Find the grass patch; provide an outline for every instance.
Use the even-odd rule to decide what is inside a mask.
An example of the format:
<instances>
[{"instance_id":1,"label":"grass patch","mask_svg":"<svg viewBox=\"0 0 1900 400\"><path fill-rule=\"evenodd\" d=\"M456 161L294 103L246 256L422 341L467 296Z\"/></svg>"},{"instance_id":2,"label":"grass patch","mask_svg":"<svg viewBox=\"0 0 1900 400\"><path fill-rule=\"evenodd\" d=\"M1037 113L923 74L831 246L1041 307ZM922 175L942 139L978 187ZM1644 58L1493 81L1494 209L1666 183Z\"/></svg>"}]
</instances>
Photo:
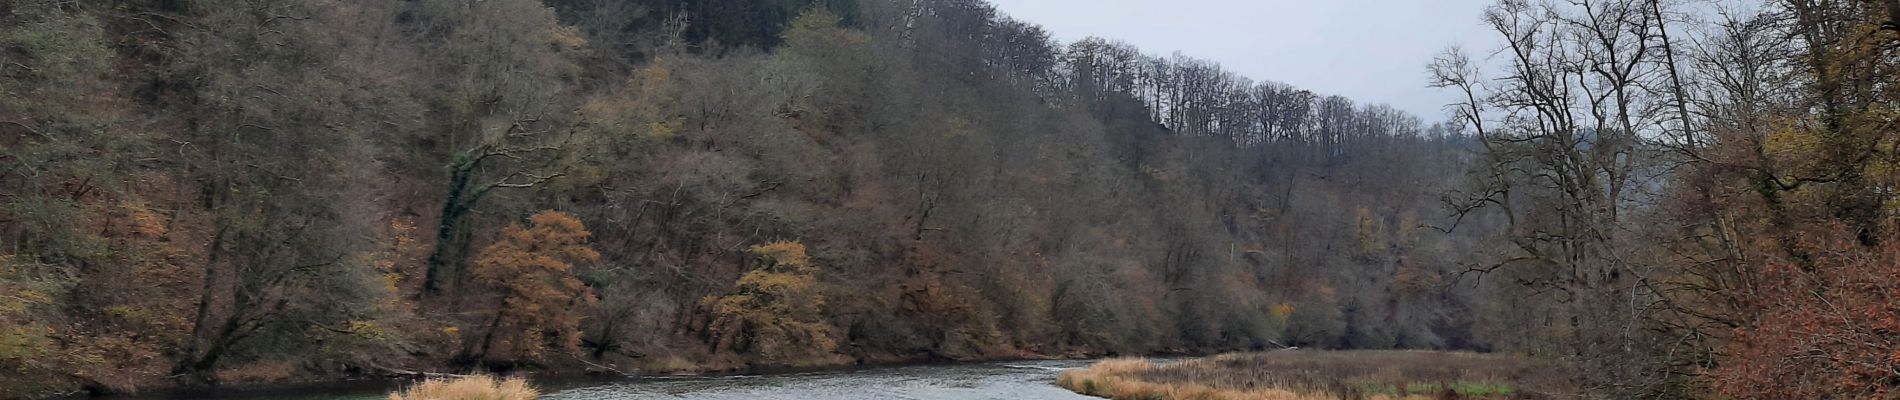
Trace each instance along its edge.
<instances>
[{"instance_id":1,"label":"grass patch","mask_svg":"<svg viewBox=\"0 0 1900 400\"><path fill-rule=\"evenodd\" d=\"M1559 391L1565 381L1553 364L1520 357L1459 353L1402 351L1283 351L1266 353L1232 354L1159 365L1146 359L1117 359L1101 361L1087 368L1066 371L1059 376L1056 384L1079 393L1119 400L1412 400L1435 399L1539 399Z\"/></svg>"},{"instance_id":2,"label":"grass patch","mask_svg":"<svg viewBox=\"0 0 1900 400\"><path fill-rule=\"evenodd\" d=\"M498 379L488 375L477 375L465 377L446 379L429 379L388 395L388 400L534 400L539 398L539 392L521 378Z\"/></svg>"}]
</instances>

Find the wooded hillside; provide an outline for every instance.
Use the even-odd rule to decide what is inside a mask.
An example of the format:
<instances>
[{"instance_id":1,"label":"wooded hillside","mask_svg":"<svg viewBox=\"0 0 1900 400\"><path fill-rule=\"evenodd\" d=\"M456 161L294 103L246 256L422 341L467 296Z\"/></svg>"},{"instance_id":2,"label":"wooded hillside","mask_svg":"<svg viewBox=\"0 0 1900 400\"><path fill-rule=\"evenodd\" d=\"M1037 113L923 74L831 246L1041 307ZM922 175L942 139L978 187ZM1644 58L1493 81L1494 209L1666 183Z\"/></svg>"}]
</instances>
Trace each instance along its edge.
<instances>
[{"instance_id":1,"label":"wooded hillside","mask_svg":"<svg viewBox=\"0 0 1900 400\"><path fill-rule=\"evenodd\" d=\"M1345 348L1490 348L1481 293L1449 290L1448 278L1475 240L1429 232L1452 215L1438 196L1461 175L1476 143L1454 125L1429 125L1393 109L1241 77L1203 59L1152 56L1110 39L1058 44L1036 25L1007 18L982 1L413 1L237 0L80 2L24 0L0 6L3 169L0 179L0 286L0 385L10 396L429 370L613 368L625 372L926 360L1212 351L1297 346Z\"/></svg>"},{"instance_id":2,"label":"wooded hillside","mask_svg":"<svg viewBox=\"0 0 1900 400\"><path fill-rule=\"evenodd\" d=\"M982 0L96 0L0 0L0 398L446 371L667 372L916 361L1209 352L1287 347L1457 349L1521 353L1574 366L1585 398L1892 398L1900 389L1899 197L1900 4L1890 0L1504 0L1472 14L1504 40L1498 49L1454 49L1420 64L1427 84L1459 95L1443 124L1376 104L1248 78L1187 55L1160 56L1102 37L1060 44L1034 23L1007 18Z\"/></svg>"}]
</instances>

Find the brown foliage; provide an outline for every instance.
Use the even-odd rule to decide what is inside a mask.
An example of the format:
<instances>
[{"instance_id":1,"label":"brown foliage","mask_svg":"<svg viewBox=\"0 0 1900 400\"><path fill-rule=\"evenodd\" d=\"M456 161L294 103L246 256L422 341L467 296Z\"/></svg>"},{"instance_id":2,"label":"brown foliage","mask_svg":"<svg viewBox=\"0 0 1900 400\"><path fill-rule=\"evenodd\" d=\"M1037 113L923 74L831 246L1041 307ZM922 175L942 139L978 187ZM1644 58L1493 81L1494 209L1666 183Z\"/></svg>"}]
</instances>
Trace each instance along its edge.
<instances>
[{"instance_id":1,"label":"brown foliage","mask_svg":"<svg viewBox=\"0 0 1900 400\"><path fill-rule=\"evenodd\" d=\"M832 327L819 315L826 300L816 286L818 267L812 264L803 245L797 242L776 242L752 247L751 252L757 259L757 268L747 273L736 282L737 293L723 296L709 296L703 300L713 318L708 328L713 351L736 351L755 354L769 362L786 364L808 362L830 356L837 347Z\"/></svg>"},{"instance_id":2,"label":"brown foliage","mask_svg":"<svg viewBox=\"0 0 1900 400\"><path fill-rule=\"evenodd\" d=\"M1859 245L1841 228L1813 231L1800 240L1799 250L1810 258L1772 257L1761 273L1760 282L1767 282L1748 299L1745 307L1760 314L1736 331L1722 363L1709 373L1719 393L1738 399L1837 398L1900 398L1900 388L1893 383L1900 378L1900 267L1900 246L1889 244L1870 249Z\"/></svg>"},{"instance_id":3,"label":"brown foliage","mask_svg":"<svg viewBox=\"0 0 1900 400\"><path fill-rule=\"evenodd\" d=\"M1460 143L1410 136L1418 121L1394 110L1328 96L1323 120L1307 118L1319 96L1284 85L1252 83L1203 60L1149 56L1120 43L1059 47L1040 27L1004 17L983 1L859 2L786 0L763 22L715 6L678 20L672 6L624 16L659 1L360 2L340 0L28 1L0 5L0 210L0 296L0 378L0 387L38 394L89 387L118 392L165 384L440 367L469 361L552 368L582 340L599 364L800 364L895 360L1247 348L1275 343L1288 321L1338 327L1338 297L1373 305L1353 320L1355 332L1388 332L1401 323L1424 333L1434 310L1464 302L1429 284L1458 253L1456 245L1406 238L1394 214L1434 212L1421 193L1459 166L1439 153ZM782 47L733 52L705 39L732 35L717 29L744 29L747 43L784 43ZM823 272L794 244L745 245L793 236L825 252ZM1374 252L1350 261L1334 256L1356 239ZM513 217L553 207L578 215L543 214L503 232ZM1333 344L1344 329L1320 329L1310 343ZM577 22L572 8L618 3ZM686 30L691 46L666 45L668 30ZM1417 271L1387 272L1396 257L1414 260ZM1274 321L1271 304L1302 305ZM1272 208L1272 221L1232 217ZM1416 297L1386 295L1395 281ZM1427 331L1418 347L1446 344Z\"/></svg>"},{"instance_id":4,"label":"brown foliage","mask_svg":"<svg viewBox=\"0 0 1900 400\"><path fill-rule=\"evenodd\" d=\"M498 298L483 339L467 356L488 361L544 361L550 352L575 352L579 346L581 310L597 301L591 289L574 276L574 264L597 262L601 256L588 244L591 234L575 216L563 212L545 211L531 216L528 226L514 225L507 228L502 239L482 250L472 269L474 281Z\"/></svg>"},{"instance_id":5,"label":"brown foliage","mask_svg":"<svg viewBox=\"0 0 1900 400\"><path fill-rule=\"evenodd\" d=\"M1882 25L1900 16L1888 1L1788 1L1776 3L1788 14L1768 19L1799 42L1787 51L1797 77L1786 81L1726 83L1740 103L1716 122L1708 176L1727 180L1713 191L1751 192L1747 202L1699 202L1711 216L1736 218L1738 235L1718 263L1726 269L1696 271L1713 294L1692 316L1721 322L1725 330L1712 332L1718 357L1707 367L1707 379L1717 394L1738 399L1826 398L1900 398L1900 269L1900 248L1894 238L1895 193L1890 189L1899 177L1900 163L1895 157L1895 78L1900 69L1900 31ZM1775 47L1753 41L1765 33L1732 23L1728 55L1775 56ZM1802 89L1784 104L1748 85L1790 85ZM1755 78L1758 66L1735 63L1721 66Z\"/></svg>"}]
</instances>

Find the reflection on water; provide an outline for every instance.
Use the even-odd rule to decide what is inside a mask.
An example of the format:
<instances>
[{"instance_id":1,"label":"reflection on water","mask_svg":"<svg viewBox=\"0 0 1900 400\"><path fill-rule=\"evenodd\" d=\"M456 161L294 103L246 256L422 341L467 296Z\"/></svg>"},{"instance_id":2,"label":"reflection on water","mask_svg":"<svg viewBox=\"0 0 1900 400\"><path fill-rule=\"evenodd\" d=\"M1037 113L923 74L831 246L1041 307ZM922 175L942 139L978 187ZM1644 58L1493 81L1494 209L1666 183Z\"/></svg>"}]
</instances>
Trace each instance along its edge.
<instances>
[{"instance_id":1,"label":"reflection on water","mask_svg":"<svg viewBox=\"0 0 1900 400\"><path fill-rule=\"evenodd\" d=\"M864 368L848 370L750 376L659 378L644 378L611 381L535 382L543 391L545 400L722 399L804 400L862 400L885 399L936 400L1062 400L1095 398L1077 395L1053 385L1056 376L1062 369L1086 366L1089 361L1015 361L1011 362ZM178 400L195 399L242 400L381 400L392 386L386 383L359 383L327 388L286 389L267 391L228 391L192 394L151 394L116 399L125 400Z\"/></svg>"}]
</instances>

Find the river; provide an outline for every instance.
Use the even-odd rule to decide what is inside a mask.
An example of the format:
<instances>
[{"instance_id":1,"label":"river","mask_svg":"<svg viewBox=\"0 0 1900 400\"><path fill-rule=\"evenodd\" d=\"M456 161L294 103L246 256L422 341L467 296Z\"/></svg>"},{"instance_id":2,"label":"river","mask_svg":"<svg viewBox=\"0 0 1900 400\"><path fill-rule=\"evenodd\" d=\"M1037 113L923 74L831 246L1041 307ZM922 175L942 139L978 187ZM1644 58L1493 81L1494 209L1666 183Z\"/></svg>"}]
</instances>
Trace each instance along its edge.
<instances>
[{"instance_id":1,"label":"river","mask_svg":"<svg viewBox=\"0 0 1900 400\"><path fill-rule=\"evenodd\" d=\"M1082 400L1095 398L1078 395L1053 385L1056 376L1062 369L1086 366L1089 361L1012 361L980 363L878 367L814 372L718 377L640 378L605 381L536 382L544 391L543 400L732 399L793 400L863 400L886 399L927 400ZM350 388L258 391L230 391L189 395L138 396L128 399L153 400L215 399L220 400L384 400L386 388L358 387Z\"/></svg>"}]
</instances>

